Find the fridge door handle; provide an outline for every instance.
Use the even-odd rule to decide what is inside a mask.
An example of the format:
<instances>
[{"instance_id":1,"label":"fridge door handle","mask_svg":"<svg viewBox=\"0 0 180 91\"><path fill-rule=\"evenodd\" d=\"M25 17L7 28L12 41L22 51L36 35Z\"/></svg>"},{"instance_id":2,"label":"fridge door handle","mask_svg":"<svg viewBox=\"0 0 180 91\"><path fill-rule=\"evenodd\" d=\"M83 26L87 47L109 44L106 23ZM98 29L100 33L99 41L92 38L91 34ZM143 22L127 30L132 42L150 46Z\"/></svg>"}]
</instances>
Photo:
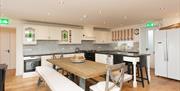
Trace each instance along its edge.
<instances>
[{"instance_id":1,"label":"fridge door handle","mask_svg":"<svg viewBox=\"0 0 180 91\"><path fill-rule=\"evenodd\" d=\"M168 48L164 47L164 61L167 61L167 49Z\"/></svg>"},{"instance_id":2,"label":"fridge door handle","mask_svg":"<svg viewBox=\"0 0 180 91\"><path fill-rule=\"evenodd\" d=\"M166 60L168 61L169 60L168 55L168 45L166 45Z\"/></svg>"}]
</instances>

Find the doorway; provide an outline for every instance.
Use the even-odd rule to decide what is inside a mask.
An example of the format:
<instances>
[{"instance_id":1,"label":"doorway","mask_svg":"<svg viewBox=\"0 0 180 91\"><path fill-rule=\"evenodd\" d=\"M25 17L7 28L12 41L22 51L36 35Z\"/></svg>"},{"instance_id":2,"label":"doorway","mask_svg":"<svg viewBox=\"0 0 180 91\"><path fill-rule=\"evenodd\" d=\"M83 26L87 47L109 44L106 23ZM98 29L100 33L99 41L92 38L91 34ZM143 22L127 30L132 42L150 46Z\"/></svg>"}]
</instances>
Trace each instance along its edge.
<instances>
[{"instance_id":1,"label":"doorway","mask_svg":"<svg viewBox=\"0 0 180 91\"><path fill-rule=\"evenodd\" d=\"M15 70L16 68L16 30L15 28L1 27L0 28L0 64L6 64L8 65L8 69L10 69Z\"/></svg>"},{"instance_id":2,"label":"doorway","mask_svg":"<svg viewBox=\"0 0 180 91\"><path fill-rule=\"evenodd\" d=\"M151 68L155 68L155 61L154 63L155 58L154 60L155 56L154 58L155 54L154 56L155 51L154 46L154 31L156 30L148 30L147 35L147 50L150 55L151 53L150 58L150 60Z\"/></svg>"}]
</instances>

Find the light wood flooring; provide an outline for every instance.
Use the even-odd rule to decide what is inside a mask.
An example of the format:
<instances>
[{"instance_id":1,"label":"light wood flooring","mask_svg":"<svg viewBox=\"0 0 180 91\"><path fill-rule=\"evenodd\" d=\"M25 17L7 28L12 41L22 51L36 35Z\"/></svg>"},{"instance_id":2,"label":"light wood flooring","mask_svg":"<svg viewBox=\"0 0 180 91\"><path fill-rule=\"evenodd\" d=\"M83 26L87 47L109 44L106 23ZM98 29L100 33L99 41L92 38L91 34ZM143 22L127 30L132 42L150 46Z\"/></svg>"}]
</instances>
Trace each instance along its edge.
<instances>
[{"instance_id":1,"label":"light wood flooring","mask_svg":"<svg viewBox=\"0 0 180 91\"><path fill-rule=\"evenodd\" d=\"M154 74L151 74L152 77L151 80L150 84L148 85L146 81L145 88L142 87L140 83L138 83L138 87L136 88L132 88L131 82L129 83L124 84L123 89L122 91L180 91L180 81L177 81L164 78L160 77L155 77ZM38 78L36 77L23 79L22 77L16 77L15 74L14 70L9 70L7 73L6 80L5 91L50 91L47 86L43 85L38 88L36 87L36 83Z\"/></svg>"}]
</instances>

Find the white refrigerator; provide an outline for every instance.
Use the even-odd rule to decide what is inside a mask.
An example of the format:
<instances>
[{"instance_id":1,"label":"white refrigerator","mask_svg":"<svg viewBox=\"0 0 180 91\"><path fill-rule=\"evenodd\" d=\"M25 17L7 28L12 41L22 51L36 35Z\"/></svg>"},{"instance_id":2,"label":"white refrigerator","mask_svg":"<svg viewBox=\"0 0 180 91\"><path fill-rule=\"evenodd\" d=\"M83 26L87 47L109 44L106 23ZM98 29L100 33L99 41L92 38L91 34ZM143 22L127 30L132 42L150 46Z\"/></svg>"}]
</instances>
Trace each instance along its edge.
<instances>
[{"instance_id":1,"label":"white refrigerator","mask_svg":"<svg viewBox=\"0 0 180 91\"><path fill-rule=\"evenodd\" d=\"M155 34L155 74L156 76L160 76L169 78L177 80L180 80L180 29L172 29L170 30L166 30L156 31Z\"/></svg>"}]
</instances>

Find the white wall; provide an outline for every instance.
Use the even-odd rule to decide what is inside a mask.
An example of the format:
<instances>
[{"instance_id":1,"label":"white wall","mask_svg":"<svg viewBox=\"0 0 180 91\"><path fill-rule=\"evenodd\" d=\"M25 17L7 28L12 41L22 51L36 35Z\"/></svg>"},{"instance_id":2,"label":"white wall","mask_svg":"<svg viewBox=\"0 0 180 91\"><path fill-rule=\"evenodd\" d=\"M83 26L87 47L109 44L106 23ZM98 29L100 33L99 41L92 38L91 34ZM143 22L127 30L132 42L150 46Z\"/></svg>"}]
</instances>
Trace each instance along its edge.
<instances>
[{"instance_id":1,"label":"white wall","mask_svg":"<svg viewBox=\"0 0 180 91\"><path fill-rule=\"evenodd\" d=\"M180 23L180 17L167 17L169 18L164 18L162 21L162 25L163 27L171 25L176 23Z\"/></svg>"},{"instance_id":2,"label":"white wall","mask_svg":"<svg viewBox=\"0 0 180 91\"><path fill-rule=\"evenodd\" d=\"M22 38L23 32L23 22L19 20L10 19L10 24L8 25L1 25L4 27L9 27L16 28L16 75L22 75L23 71L23 36Z\"/></svg>"}]
</instances>

